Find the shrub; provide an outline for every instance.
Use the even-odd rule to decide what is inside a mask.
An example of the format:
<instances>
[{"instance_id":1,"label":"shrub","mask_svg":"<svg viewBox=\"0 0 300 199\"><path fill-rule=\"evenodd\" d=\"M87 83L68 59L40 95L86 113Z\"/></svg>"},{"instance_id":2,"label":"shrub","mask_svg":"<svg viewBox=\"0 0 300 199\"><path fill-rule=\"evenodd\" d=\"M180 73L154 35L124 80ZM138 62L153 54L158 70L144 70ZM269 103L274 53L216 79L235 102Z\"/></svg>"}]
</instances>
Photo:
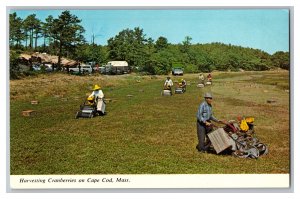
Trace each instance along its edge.
<instances>
[{"instance_id":1,"label":"shrub","mask_svg":"<svg viewBox=\"0 0 300 199\"><path fill-rule=\"evenodd\" d=\"M19 55L18 53L14 51L10 51L9 67L10 73L10 79L18 79L20 77L21 73L20 67L19 65L19 61L18 59Z\"/></svg>"},{"instance_id":2,"label":"shrub","mask_svg":"<svg viewBox=\"0 0 300 199\"><path fill-rule=\"evenodd\" d=\"M185 73L197 73L198 71L198 67L196 65L190 64L186 66L185 65L184 72Z\"/></svg>"}]
</instances>

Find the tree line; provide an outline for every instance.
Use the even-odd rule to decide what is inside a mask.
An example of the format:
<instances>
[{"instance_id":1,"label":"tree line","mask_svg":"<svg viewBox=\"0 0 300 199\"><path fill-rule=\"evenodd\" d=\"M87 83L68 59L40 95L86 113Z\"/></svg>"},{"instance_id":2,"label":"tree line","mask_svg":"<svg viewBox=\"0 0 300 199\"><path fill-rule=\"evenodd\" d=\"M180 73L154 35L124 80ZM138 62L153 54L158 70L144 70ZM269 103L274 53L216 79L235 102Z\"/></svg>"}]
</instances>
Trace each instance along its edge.
<instances>
[{"instance_id":1,"label":"tree line","mask_svg":"<svg viewBox=\"0 0 300 199\"><path fill-rule=\"evenodd\" d=\"M127 61L132 68L146 74L165 74L169 73L172 67L183 67L186 72L194 73L199 72L208 72L214 70L226 71L249 70L269 70L277 67L289 70L290 65L289 52L285 52L279 51L271 55L259 49L247 48L239 46L217 42L206 44L191 44L192 38L189 36L185 36L182 42L177 44L171 44L166 37L160 36L156 41L144 33L144 30L139 27L132 29L125 29L121 31L115 36L109 39L105 46L95 44L94 42L89 43L83 35L86 30L80 25L81 21L78 17L65 10L55 19L51 14L43 21L37 18L35 14L31 14L22 20L15 12L9 15L9 42L11 53L26 52L34 52L39 51L58 56L58 67L61 67L60 62L62 56L83 62L93 62L101 64L111 60L122 60ZM11 67L17 64L13 59ZM38 41L44 41L39 46Z\"/></svg>"}]
</instances>

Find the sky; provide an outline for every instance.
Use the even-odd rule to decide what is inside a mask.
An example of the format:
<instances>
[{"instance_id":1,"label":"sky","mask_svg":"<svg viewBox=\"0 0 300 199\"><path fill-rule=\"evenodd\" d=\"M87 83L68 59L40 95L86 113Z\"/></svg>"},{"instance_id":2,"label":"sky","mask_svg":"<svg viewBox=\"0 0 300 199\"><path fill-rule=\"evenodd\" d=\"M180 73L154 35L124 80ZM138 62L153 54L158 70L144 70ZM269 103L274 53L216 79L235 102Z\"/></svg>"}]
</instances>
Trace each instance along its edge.
<instances>
[{"instance_id":1,"label":"sky","mask_svg":"<svg viewBox=\"0 0 300 199\"><path fill-rule=\"evenodd\" d=\"M138 27L142 28L147 39L150 37L156 41L158 37L162 36L167 38L169 43L177 44L182 42L186 36L190 36L193 44L200 43L202 44L207 43L218 42L252 48L260 49L270 54L280 51L289 51L289 9L210 9L206 10L200 9L176 10L172 9L168 10L126 10L116 9L114 10L70 10L71 14L75 15L82 20L81 24L85 30L84 36L88 42L91 42L92 35L95 35L95 43L103 45L106 45L108 39L115 36L124 29ZM29 15L34 13L40 21L45 21L45 18L51 15L56 18L60 15L63 10L10 10L10 13L16 12L18 16L24 19Z\"/></svg>"}]
</instances>

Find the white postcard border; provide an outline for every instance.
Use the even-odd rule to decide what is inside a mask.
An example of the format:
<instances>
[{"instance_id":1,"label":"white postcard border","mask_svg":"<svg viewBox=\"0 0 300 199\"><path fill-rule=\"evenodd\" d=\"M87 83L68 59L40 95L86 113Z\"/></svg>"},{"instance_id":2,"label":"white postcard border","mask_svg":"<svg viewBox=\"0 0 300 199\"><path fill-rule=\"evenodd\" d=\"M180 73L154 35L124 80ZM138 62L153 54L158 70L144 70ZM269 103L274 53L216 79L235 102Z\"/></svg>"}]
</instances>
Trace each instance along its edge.
<instances>
[{"instance_id":1,"label":"white postcard border","mask_svg":"<svg viewBox=\"0 0 300 199\"><path fill-rule=\"evenodd\" d=\"M290 188L290 174L161 174L148 174L126 175L116 174L112 175L108 174L109 175L10 175L10 183L11 189L67 189L71 188L80 189L117 188L215 188L213 189L220 188Z\"/></svg>"}]
</instances>

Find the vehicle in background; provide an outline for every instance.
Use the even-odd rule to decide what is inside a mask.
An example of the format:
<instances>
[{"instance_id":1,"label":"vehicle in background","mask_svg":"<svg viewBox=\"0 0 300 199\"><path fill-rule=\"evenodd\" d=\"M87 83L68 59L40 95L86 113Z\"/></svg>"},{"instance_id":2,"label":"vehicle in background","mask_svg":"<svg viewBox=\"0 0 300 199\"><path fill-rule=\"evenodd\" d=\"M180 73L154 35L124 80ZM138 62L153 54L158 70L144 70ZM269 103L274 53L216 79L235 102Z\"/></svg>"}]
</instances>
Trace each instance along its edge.
<instances>
[{"instance_id":1,"label":"vehicle in background","mask_svg":"<svg viewBox=\"0 0 300 199\"><path fill-rule=\"evenodd\" d=\"M89 62L89 65L91 65L93 69L93 72L96 73L105 74L106 72L106 68L105 70L106 65L99 66L99 65L97 62L95 65L95 62Z\"/></svg>"},{"instance_id":2,"label":"vehicle in background","mask_svg":"<svg viewBox=\"0 0 300 199\"><path fill-rule=\"evenodd\" d=\"M176 68L173 68L172 71L172 75L175 75L173 76L177 75L181 75L182 77L183 73L183 68L178 68L180 67Z\"/></svg>"},{"instance_id":3,"label":"vehicle in background","mask_svg":"<svg viewBox=\"0 0 300 199\"><path fill-rule=\"evenodd\" d=\"M92 73L93 69L91 65L83 64L81 65L80 66L80 72L84 74L85 73ZM79 67L77 64L76 66L70 67L69 68L69 72L72 73L79 73Z\"/></svg>"},{"instance_id":4,"label":"vehicle in background","mask_svg":"<svg viewBox=\"0 0 300 199\"><path fill-rule=\"evenodd\" d=\"M41 67L44 67L45 71L47 72L51 72L55 69L52 69L52 64L50 63L45 63L41 65L43 66Z\"/></svg>"},{"instance_id":5,"label":"vehicle in background","mask_svg":"<svg viewBox=\"0 0 300 199\"><path fill-rule=\"evenodd\" d=\"M114 75L125 74L130 73L130 67L129 67L127 62L125 61L109 61L105 67L105 74L110 74Z\"/></svg>"},{"instance_id":6,"label":"vehicle in background","mask_svg":"<svg viewBox=\"0 0 300 199\"><path fill-rule=\"evenodd\" d=\"M91 65L81 65L81 69L83 73L92 73L93 70Z\"/></svg>"},{"instance_id":7,"label":"vehicle in background","mask_svg":"<svg viewBox=\"0 0 300 199\"><path fill-rule=\"evenodd\" d=\"M96 62L94 61L90 61L92 62L88 62L88 65L91 65L93 69L96 65Z\"/></svg>"},{"instance_id":8,"label":"vehicle in background","mask_svg":"<svg viewBox=\"0 0 300 199\"><path fill-rule=\"evenodd\" d=\"M43 63L41 64L34 64L32 67L33 70L36 71L40 71L51 72L53 71L52 66L52 64L50 63ZM54 69L55 71L55 68Z\"/></svg>"},{"instance_id":9,"label":"vehicle in background","mask_svg":"<svg viewBox=\"0 0 300 199\"><path fill-rule=\"evenodd\" d=\"M101 66L100 68L99 66L99 71L101 74L105 74L106 70L105 66Z\"/></svg>"},{"instance_id":10,"label":"vehicle in background","mask_svg":"<svg viewBox=\"0 0 300 199\"><path fill-rule=\"evenodd\" d=\"M36 65L33 65L32 69L35 71L40 71L41 69L40 65L38 64L34 64Z\"/></svg>"}]
</instances>

